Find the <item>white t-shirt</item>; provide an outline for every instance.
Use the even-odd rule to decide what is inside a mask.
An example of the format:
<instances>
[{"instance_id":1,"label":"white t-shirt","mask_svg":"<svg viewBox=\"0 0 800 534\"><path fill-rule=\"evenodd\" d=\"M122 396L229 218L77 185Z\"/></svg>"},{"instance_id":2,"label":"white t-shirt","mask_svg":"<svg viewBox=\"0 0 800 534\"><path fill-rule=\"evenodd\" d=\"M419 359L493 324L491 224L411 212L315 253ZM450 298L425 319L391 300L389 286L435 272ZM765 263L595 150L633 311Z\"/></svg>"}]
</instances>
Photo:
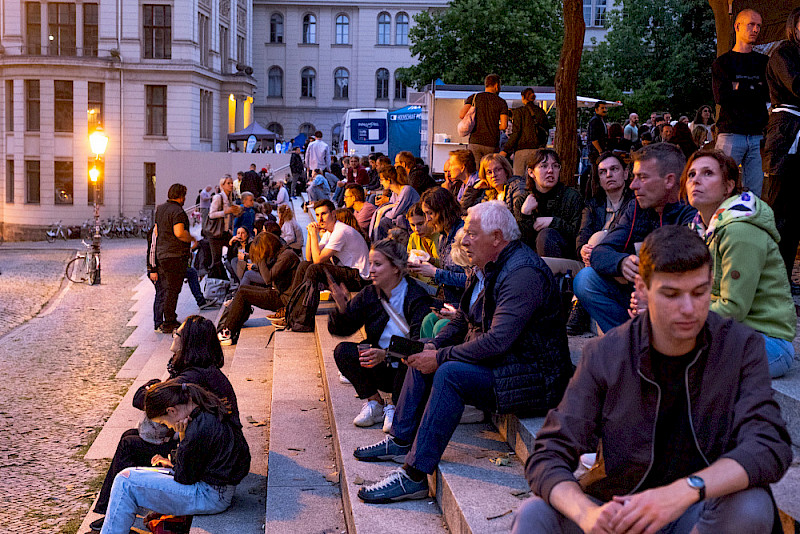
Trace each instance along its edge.
<instances>
[{"instance_id":1,"label":"white t-shirt","mask_svg":"<svg viewBox=\"0 0 800 534\"><path fill-rule=\"evenodd\" d=\"M320 241L320 247L335 251L334 255L337 257L341 265L357 269L363 279L368 279L369 275L369 264L368 257L369 251L363 236L357 231L348 225L339 221L337 221L332 232L323 232Z\"/></svg>"}]
</instances>

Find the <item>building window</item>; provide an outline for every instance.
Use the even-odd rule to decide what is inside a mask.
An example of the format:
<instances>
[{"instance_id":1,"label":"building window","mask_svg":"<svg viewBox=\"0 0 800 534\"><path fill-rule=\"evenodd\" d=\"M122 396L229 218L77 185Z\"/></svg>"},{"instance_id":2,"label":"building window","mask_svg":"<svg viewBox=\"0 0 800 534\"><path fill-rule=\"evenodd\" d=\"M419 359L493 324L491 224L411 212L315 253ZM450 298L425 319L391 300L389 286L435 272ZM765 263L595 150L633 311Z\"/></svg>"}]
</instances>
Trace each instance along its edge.
<instances>
[{"instance_id":1,"label":"building window","mask_svg":"<svg viewBox=\"0 0 800 534\"><path fill-rule=\"evenodd\" d=\"M227 27L220 25L219 33L220 45L220 57L221 63L220 68L220 72L224 74L228 74L229 58L229 31Z\"/></svg>"},{"instance_id":2,"label":"building window","mask_svg":"<svg viewBox=\"0 0 800 534\"><path fill-rule=\"evenodd\" d=\"M26 108L26 131L33 131L38 132L40 129L40 89L39 80L25 80Z\"/></svg>"},{"instance_id":3,"label":"building window","mask_svg":"<svg viewBox=\"0 0 800 534\"><path fill-rule=\"evenodd\" d=\"M48 3L48 14L49 44L48 51L49 55L59 55L72 56L76 55L76 5L73 3Z\"/></svg>"},{"instance_id":4,"label":"building window","mask_svg":"<svg viewBox=\"0 0 800 534\"><path fill-rule=\"evenodd\" d=\"M348 70L344 68L337 68L334 73L334 98L341 99L348 99L349 74Z\"/></svg>"},{"instance_id":5,"label":"building window","mask_svg":"<svg viewBox=\"0 0 800 534\"><path fill-rule=\"evenodd\" d=\"M144 53L144 58L153 59L171 59L171 5L144 5L144 23L143 27Z\"/></svg>"},{"instance_id":6,"label":"building window","mask_svg":"<svg viewBox=\"0 0 800 534\"><path fill-rule=\"evenodd\" d=\"M409 16L405 13L400 13L396 15L395 44L398 45L408 45Z\"/></svg>"},{"instance_id":7,"label":"building window","mask_svg":"<svg viewBox=\"0 0 800 534\"><path fill-rule=\"evenodd\" d=\"M5 127L6 131L10 132L14 131L14 80L5 80Z\"/></svg>"},{"instance_id":8,"label":"building window","mask_svg":"<svg viewBox=\"0 0 800 534\"><path fill-rule=\"evenodd\" d=\"M278 135L278 136L282 138L283 136L284 131L283 127L280 123L274 122L272 122L268 124L267 129Z\"/></svg>"},{"instance_id":9,"label":"building window","mask_svg":"<svg viewBox=\"0 0 800 534\"><path fill-rule=\"evenodd\" d=\"M307 138L313 136L317 130L314 125L310 123L302 123L299 129L299 133L306 135Z\"/></svg>"},{"instance_id":10,"label":"building window","mask_svg":"<svg viewBox=\"0 0 800 534\"><path fill-rule=\"evenodd\" d=\"M306 14L303 19L303 29L302 42L305 44L311 44L316 43L316 19L315 15L311 14Z\"/></svg>"},{"instance_id":11,"label":"building window","mask_svg":"<svg viewBox=\"0 0 800 534\"><path fill-rule=\"evenodd\" d=\"M104 97L104 83L94 82L88 82L88 129L90 133L102 126L104 118L103 119Z\"/></svg>"},{"instance_id":12,"label":"building window","mask_svg":"<svg viewBox=\"0 0 800 534\"><path fill-rule=\"evenodd\" d=\"M6 203L14 203L15 186L14 182L15 176L14 178L15 169L14 160L7 160L6 165L6 182L5 186L6 198Z\"/></svg>"},{"instance_id":13,"label":"building window","mask_svg":"<svg viewBox=\"0 0 800 534\"><path fill-rule=\"evenodd\" d=\"M83 6L83 46L82 55L85 56L97 57L98 53L99 17L98 4L94 3L85 3Z\"/></svg>"},{"instance_id":14,"label":"building window","mask_svg":"<svg viewBox=\"0 0 800 534\"><path fill-rule=\"evenodd\" d=\"M150 206L155 206L156 202L156 192L155 188L156 180L156 163L152 162L144 162L144 173L145 205Z\"/></svg>"},{"instance_id":15,"label":"building window","mask_svg":"<svg viewBox=\"0 0 800 534\"><path fill-rule=\"evenodd\" d=\"M26 203L31 204L40 204L40 161L26 160L25 165L26 195Z\"/></svg>"},{"instance_id":16,"label":"building window","mask_svg":"<svg viewBox=\"0 0 800 534\"><path fill-rule=\"evenodd\" d=\"M237 35L237 63L242 64L246 64L246 41L244 36Z\"/></svg>"},{"instance_id":17,"label":"building window","mask_svg":"<svg viewBox=\"0 0 800 534\"><path fill-rule=\"evenodd\" d=\"M278 13L272 13L270 21L270 43L283 43L283 36L284 32L283 25L283 16Z\"/></svg>"},{"instance_id":18,"label":"building window","mask_svg":"<svg viewBox=\"0 0 800 534\"><path fill-rule=\"evenodd\" d=\"M41 4L37 2L28 2L25 4L26 14L26 37L27 53L31 55L41 55Z\"/></svg>"},{"instance_id":19,"label":"building window","mask_svg":"<svg viewBox=\"0 0 800 534\"><path fill-rule=\"evenodd\" d=\"M268 97L282 97L283 79L283 73L281 68L277 66L272 66L268 72Z\"/></svg>"},{"instance_id":20,"label":"building window","mask_svg":"<svg viewBox=\"0 0 800 534\"><path fill-rule=\"evenodd\" d=\"M380 68L376 73L376 99L388 99L389 77L389 71L384 68Z\"/></svg>"},{"instance_id":21,"label":"building window","mask_svg":"<svg viewBox=\"0 0 800 534\"><path fill-rule=\"evenodd\" d=\"M73 81L56 80L54 83L55 89L55 101L54 130L57 132L73 132Z\"/></svg>"},{"instance_id":22,"label":"building window","mask_svg":"<svg viewBox=\"0 0 800 534\"><path fill-rule=\"evenodd\" d=\"M583 7L584 21L587 26L604 27L606 20L606 16L607 0L583 0Z\"/></svg>"},{"instance_id":23,"label":"building window","mask_svg":"<svg viewBox=\"0 0 800 534\"><path fill-rule=\"evenodd\" d=\"M349 19L347 15L341 14L336 17L336 35L335 39L336 44L349 44Z\"/></svg>"},{"instance_id":24,"label":"building window","mask_svg":"<svg viewBox=\"0 0 800 534\"><path fill-rule=\"evenodd\" d=\"M145 134L155 136L167 136L166 122L167 116L167 86L159 85L146 85L146 129Z\"/></svg>"},{"instance_id":25,"label":"building window","mask_svg":"<svg viewBox=\"0 0 800 534\"><path fill-rule=\"evenodd\" d=\"M54 161L54 203L57 205L69 205L73 204L73 165L72 161Z\"/></svg>"},{"instance_id":26,"label":"building window","mask_svg":"<svg viewBox=\"0 0 800 534\"><path fill-rule=\"evenodd\" d=\"M395 88L394 99L400 99L405 100L407 97L407 88L398 78L398 71L395 71Z\"/></svg>"},{"instance_id":27,"label":"building window","mask_svg":"<svg viewBox=\"0 0 800 534\"><path fill-rule=\"evenodd\" d=\"M303 69L301 73L301 97L315 98L315 69L308 67Z\"/></svg>"},{"instance_id":28,"label":"building window","mask_svg":"<svg viewBox=\"0 0 800 534\"><path fill-rule=\"evenodd\" d=\"M379 14L378 19L378 30L377 45L390 45L391 26L391 18L389 14L384 12Z\"/></svg>"},{"instance_id":29,"label":"building window","mask_svg":"<svg viewBox=\"0 0 800 534\"><path fill-rule=\"evenodd\" d=\"M96 184L97 192L97 203L101 206L104 202L104 179L105 175L104 170L104 160L93 157L90 157L88 161L88 169L92 169L92 167L96 167L99 172ZM94 205L94 196L95 184L87 175L88 185L88 190L87 199L88 205Z\"/></svg>"},{"instance_id":30,"label":"building window","mask_svg":"<svg viewBox=\"0 0 800 534\"><path fill-rule=\"evenodd\" d=\"M212 140L213 122L213 96L212 92L204 90L200 90L200 139L205 140Z\"/></svg>"},{"instance_id":31,"label":"building window","mask_svg":"<svg viewBox=\"0 0 800 534\"><path fill-rule=\"evenodd\" d=\"M210 25L209 16L198 12L198 33L199 31L198 39L200 50L200 61L201 65L207 67L209 66L210 36Z\"/></svg>"}]
</instances>

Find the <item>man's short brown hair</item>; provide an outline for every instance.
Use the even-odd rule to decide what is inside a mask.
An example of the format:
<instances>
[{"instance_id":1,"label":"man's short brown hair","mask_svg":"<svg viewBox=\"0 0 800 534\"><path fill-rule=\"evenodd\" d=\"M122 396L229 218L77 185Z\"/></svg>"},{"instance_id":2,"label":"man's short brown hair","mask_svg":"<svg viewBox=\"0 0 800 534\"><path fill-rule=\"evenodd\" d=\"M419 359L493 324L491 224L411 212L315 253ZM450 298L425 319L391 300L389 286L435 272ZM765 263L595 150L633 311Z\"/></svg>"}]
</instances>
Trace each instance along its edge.
<instances>
[{"instance_id":1,"label":"man's short brown hair","mask_svg":"<svg viewBox=\"0 0 800 534\"><path fill-rule=\"evenodd\" d=\"M711 257L707 246L694 230L682 225L666 225L652 232L645 239L639 255L639 273L646 286L649 288L653 273L659 272L666 273L682 273L695 270L711 264Z\"/></svg>"},{"instance_id":2,"label":"man's short brown hair","mask_svg":"<svg viewBox=\"0 0 800 534\"><path fill-rule=\"evenodd\" d=\"M496 85L499 86L501 82L499 75L493 73L488 75L485 78L485 87L492 87Z\"/></svg>"},{"instance_id":3,"label":"man's short brown hair","mask_svg":"<svg viewBox=\"0 0 800 534\"><path fill-rule=\"evenodd\" d=\"M409 151L402 151L397 154L398 161L411 169L415 166L416 162L414 155Z\"/></svg>"}]
</instances>

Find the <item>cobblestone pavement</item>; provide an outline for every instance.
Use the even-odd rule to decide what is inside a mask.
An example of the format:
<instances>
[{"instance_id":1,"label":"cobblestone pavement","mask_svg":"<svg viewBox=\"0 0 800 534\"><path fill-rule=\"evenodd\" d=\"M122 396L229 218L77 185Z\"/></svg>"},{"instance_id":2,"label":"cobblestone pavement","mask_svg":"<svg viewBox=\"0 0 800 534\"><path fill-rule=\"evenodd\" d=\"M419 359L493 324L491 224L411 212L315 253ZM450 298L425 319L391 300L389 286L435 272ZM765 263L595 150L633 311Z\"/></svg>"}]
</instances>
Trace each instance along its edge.
<instances>
[{"instance_id":1,"label":"cobblestone pavement","mask_svg":"<svg viewBox=\"0 0 800 534\"><path fill-rule=\"evenodd\" d=\"M92 500L107 465L105 461L85 461L82 456L90 441L129 387L130 382L113 379L116 373L132 351L120 346L133 329L125 326L132 314L128 310L133 289L142 275L146 243L140 239L103 242L102 285L68 284L59 292L69 247L80 248L80 242L72 241L66 244L25 244L26 252L17 252L6 244L0 250L0 332L10 332L0 339L0 480L0 529L4 532L36 532L59 533L74 532ZM54 299L42 313L21 326L14 327L35 314L54 295Z\"/></svg>"}]
</instances>

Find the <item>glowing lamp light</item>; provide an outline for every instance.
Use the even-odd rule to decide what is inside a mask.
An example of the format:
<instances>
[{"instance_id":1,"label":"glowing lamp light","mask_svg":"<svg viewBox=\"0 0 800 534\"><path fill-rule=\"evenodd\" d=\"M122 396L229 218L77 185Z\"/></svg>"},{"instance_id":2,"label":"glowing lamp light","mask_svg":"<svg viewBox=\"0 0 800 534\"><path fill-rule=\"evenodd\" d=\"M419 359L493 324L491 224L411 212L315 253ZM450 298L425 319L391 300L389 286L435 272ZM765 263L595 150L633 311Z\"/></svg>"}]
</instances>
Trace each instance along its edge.
<instances>
[{"instance_id":1,"label":"glowing lamp light","mask_svg":"<svg viewBox=\"0 0 800 534\"><path fill-rule=\"evenodd\" d=\"M98 179L100 172L96 167L92 167L89 171L89 176L92 183L96 183Z\"/></svg>"},{"instance_id":2,"label":"glowing lamp light","mask_svg":"<svg viewBox=\"0 0 800 534\"><path fill-rule=\"evenodd\" d=\"M98 128L89 136L89 140L91 147L92 152L98 156L103 155L106 149L108 142L108 137L103 133L102 128Z\"/></svg>"}]
</instances>

